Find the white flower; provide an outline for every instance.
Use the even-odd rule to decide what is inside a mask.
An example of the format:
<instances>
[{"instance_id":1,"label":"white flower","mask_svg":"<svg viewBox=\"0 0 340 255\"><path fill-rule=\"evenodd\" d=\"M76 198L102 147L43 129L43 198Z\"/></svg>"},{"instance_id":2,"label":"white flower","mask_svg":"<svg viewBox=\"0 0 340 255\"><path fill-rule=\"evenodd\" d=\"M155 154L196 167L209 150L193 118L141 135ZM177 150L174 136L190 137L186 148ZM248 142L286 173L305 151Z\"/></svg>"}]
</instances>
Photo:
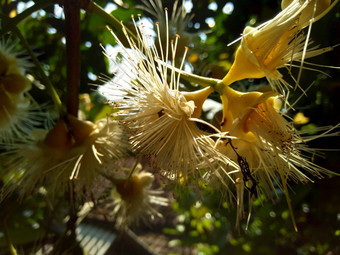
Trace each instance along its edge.
<instances>
[{"instance_id":1,"label":"white flower","mask_svg":"<svg viewBox=\"0 0 340 255\"><path fill-rule=\"evenodd\" d=\"M18 57L22 52L15 50L16 42L12 43L10 41L0 40L0 70L1 82L9 83L4 87L10 88L18 93L19 90L24 91L30 84L24 75L25 75L26 71L31 65L26 58L20 58Z\"/></svg>"},{"instance_id":2,"label":"white flower","mask_svg":"<svg viewBox=\"0 0 340 255\"><path fill-rule=\"evenodd\" d=\"M25 76L25 72L29 65L26 59L18 58L19 52L14 51L15 43L11 44L0 39L0 142L10 143L26 134L26 135L36 126L42 123L42 119L46 119L46 115L39 110L24 93L28 91L31 87L31 82Z\"/></svg>"},{"instance_id":3,"label":"white flower","mask_svg":"<svg viewBox=\"0 0 340 255\"><path fill-rule=\"evenodd\" d=\"M42 130L33 130L30 135L30 139L25 140L7 145L8 152L2 157L6 159L4 163L5 168L4 171L7 172L10 181L5 188L5 194L10 193L19 188L22 198L31 194L43 186L49 191L52 198L58 192L65 191L67 187L67 181L75 162L70 153L72 146L72 139L68 132L65 122L61 119L56 124L49 132Z\"/></svg>"},{"instance_id":4,"label":"white flower","mask_svg":"<svg viewBox=\"0 0 340 255\"><path fill-rule=\"evenodd\" d=\"M131 134L130 141L133 149L139 153L149 156L155 166L160 168L167 176L176 178L190 174L197 175L198 169L204 164L210 163L212 158L217 157L217 153L215 149L213 140L208 137L206 132L201 131L196 125L197 119L193 118L200 115L201 107L204 101L197 98L206 98L213 90L206 90L196 95L183 94L180 90L179 74L166 64L170 61L173 68L176 63L175 55L179 36L176 36L175 40L169 40L167 30L167 39L170 43L172 60L168 59L169 54L167 46L165 51L158 52L156 45L150 36L144 32L142 23L136 26L137 34L137 41L133 41L127 34L124 26L123 29L130 44L130 49L126 49L114 34L116 40L121 47L121 53L116 56L109 56L130 80L124 79L113 79L111 83L112 92L105 95L109 98L124 95L121 100L109 102L120 111L115 114L126 127ZM183 67L185 55L179 68ZM193 114L197 108L199 113Z\"/></svg>"}]
</instances>

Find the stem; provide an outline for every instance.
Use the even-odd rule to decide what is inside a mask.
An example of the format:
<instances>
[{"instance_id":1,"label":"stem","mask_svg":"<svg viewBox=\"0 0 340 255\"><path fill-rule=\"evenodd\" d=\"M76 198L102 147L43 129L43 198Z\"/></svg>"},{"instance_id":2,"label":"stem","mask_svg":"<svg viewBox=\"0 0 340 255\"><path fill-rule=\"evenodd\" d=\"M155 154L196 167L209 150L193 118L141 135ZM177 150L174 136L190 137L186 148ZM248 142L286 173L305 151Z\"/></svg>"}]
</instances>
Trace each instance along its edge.
<instances>
[{"instance_id":1,"label":"stem","mask_svg":"<svg viewBox=\"0 0 340 255\"><path fill-rule=\"evenodd\" d=\"M33 13L39 10L47 7L53 4L54 4L54 0L43 0L36 2L34 5L24 11L13 18L7 18L6 22L6 26L2 26L4 27L0 30L0 37L6 33L10 31L16 30L15 29L16 27L18 23L19 23L23 20L29 16Z\"/></svg>"},{"instance_id":2,"label":"stem","mask_svg":"<svg viewBox=\"0 0 340 255\"><path fill-rule=\"evenodd\" d=\"M211 78L209 78L185 72L178 68L169 65L162 62L160 62L161 64L166 66L169 70L177 72L181 79L185 80L186 81L195 83L200 85L203 87L211 87L218 93L222 95L225 87L222 80Z\"/></svg>"},{"instance_id":3,"label":"stem","mask_svg":"<svg viewBox=\"0 0 340 255\"><path fill-rule=\"evenodd\" d=\"M197 75L184 72L180 71L180 74L181 78L187 81L196 83L202 86L203 87L210 87L214 88L215 91L221 94L224 86L222 82L222 80L211 78L209 78Z\"/></svg>"},{"instance_id":4,"label":"stem","mask_svg":"<svg viewBox=\"0 0 340 255\"><path fill-rule=\"evenodd\" d=\"M51 96L55 106L60 114L63 115L63 106L61 101L53 85L45 73L39 61L30 47L28 43L18 28L15 28L14 31L17 35L21 41L23 45L28 52L34 63L40 76L50 95Z\"/></svg>"},{"instance_id":5,"label":"stem","mask_svg":"<svg viewBox=\"0 0 340 255\"><path fill-rule=\"evenodd\" d=\"M112 26L118 30L120 30L122 26L122 24L117 18L112 15L108 13L101 7L99 5L92 1L90 1L86 9L87 12L95 14L101 17ZM133 39L137 40L137 38L135 34L130 30L126 27L125 28L127 32Z\"/></svg>"},{"instance_id":6,"label":"stem","mask_svg":"<svg viewBox=\"0 0 340 255\"><path fill-rule=\"evenodd\" d=\"M80 7L77 0L72 0L70 1L65 1L64 8L65 17L66 25L66 39L67 79L67 90L68 94L67 103L67 113L74 116L78 116L79 98L80 72L81 63L80 54Z\"/></svg>"}]
</instances>

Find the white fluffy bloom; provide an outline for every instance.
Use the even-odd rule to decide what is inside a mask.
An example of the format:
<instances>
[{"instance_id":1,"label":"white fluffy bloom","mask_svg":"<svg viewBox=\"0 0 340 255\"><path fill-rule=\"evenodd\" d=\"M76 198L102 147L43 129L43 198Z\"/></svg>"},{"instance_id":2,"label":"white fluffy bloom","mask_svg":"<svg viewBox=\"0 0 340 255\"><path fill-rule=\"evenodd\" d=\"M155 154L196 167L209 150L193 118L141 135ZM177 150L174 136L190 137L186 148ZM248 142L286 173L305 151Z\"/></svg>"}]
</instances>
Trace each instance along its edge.
<instances>
[{"instance_id":1,"label":"white fluffy bloom","mask_svg":"<svg viewBox=\"0 0 340 255\"><path fill-rule=\"evenodd\" d=\"M72 116L68 116L70 132L75 141L75 142L70 153L73 157L75 161L72 172L69 177L70 181L73 179L80 183L79 187L90 187L97 175L100 167L104 164L110 164L114 160L120 159L121 157L125 156L127 149L127 142L126 137L123 132L117 121L113 121L108 119L103 119L94 124L94 123L87 121L82 121Z\"/></svg>"},{"instance_id":2,"label":"white fluffy bloom","mask_svg":"<svg viewBox=\"0 0 340 255\"><path fill-rule=\"evenodd\" d=\"M11 143L18 138L23 139L25 135L29 134L34 128L42 124L48 118L48 114L41 111L38 106L33 104L30 99L29 99L23 95L15 96L11 95L4 90L3 91L0 86L0 142L7 143Z\"/></svg>"},{"instance_id":3,"label":"white fluffy bloom","mask_svg":"<svg viewBox=\"0 0 340 255\"><path fill-rule=\"evenodd\" d=\"M120 95L125 95L119 100L108 101L119 111L115 114L127 128L131 135L130 140L133 149L139 153L149 156L156 167L160 168L165 175L176 178L190 174L199 175L198 169L210 163L212 158L217 156L217 152L214 148L214 141L196 126L197 119L192 117L196 109L201 109L201 105L196 105L195 100L180 91L180 75L165 63L171 62L173 68L176 63L175 55L178 41L180 36L176 36L175 40L169 40L167 30L167 40L171 47L165 47L165 51L158 52L156 45L157 41L153 43L153 38L143 31L143 23L136 25L137 37L136 42L128 36L124 26L123 30L130 45L129 49L125 48L118 38L113 34L122 51L116 56L108 56L120 69L125 74L125 79L114 78L111 82L112 91L105 94L110 100L111 97L115 99ZM169 53L167 48L171 48L172 59L168 60ZM206 92L199 96L209 96ZM182 68L185 55L179 68Z\"/></svg>"}]
</instances>

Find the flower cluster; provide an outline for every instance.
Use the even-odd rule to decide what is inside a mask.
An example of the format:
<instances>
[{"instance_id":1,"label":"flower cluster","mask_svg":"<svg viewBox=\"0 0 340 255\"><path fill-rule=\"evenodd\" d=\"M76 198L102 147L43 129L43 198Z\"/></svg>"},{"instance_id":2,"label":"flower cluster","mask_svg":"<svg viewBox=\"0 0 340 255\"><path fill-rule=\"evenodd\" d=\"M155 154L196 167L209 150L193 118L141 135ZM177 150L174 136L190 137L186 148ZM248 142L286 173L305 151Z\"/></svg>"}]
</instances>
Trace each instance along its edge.
<instances>
[{"instance_id":1,"label":"flower cluster","mask_svg":"<svg viewBox=\"0 0 340 255\"><path fill-rule=\"evenodd\" d=\"M227 74L221 80L203 77L184 71L190 69L186 57L194 36L184 31L190 20L183 6L179 7L176 0L170 21L167 9L163 7L160 0L143 1L145 10L160 20L154 23L154 31L147 30L140 16L131 18L135 28L133 33L122 24L123 39L111 31L117 43L114 53L104 50L115 70L113 79L104 79L106 84L102 92L114 109L107 118L94 122L76 116L78 108L66 110L52 84L46 83L58 112L53 128L44 128L45 109L36 109L28 92L32 84L26 73L29 63L18 55L9 43L0 42L0 152L1 174L5 196L19 191L21 200L42 190L50 198L64 199L68 195L71 209L81 204L85 193L93 187L99 176L108 179L113 187L108 199L113 201L107 206L111 209L109 216L115 219L117 228L125 228L135 222L161 216L155 206L167 206L169 201L153 185L157 173L183 185L195 182L222 188L232 201L236 201L237 222L246 216L246 210L251 211L252 203L258 196L273 199L278 197L280 192L285 195L291 212L288 181L303 182L311 181L311 176L322 177L334 173L310 161L316 151L307 147L307 142L316 138L332 135L338 131L324 129L324 133L308 137L298 132L288 113L294 107L289 103L291 89L300 88L304 93L300 78L303 69L314 69L307 66L305 60L331 50L331 47L321 49L311 44L310 34L313 23L323 17L339 0L282 0L282 9L274 18L256 27L244 28L233 62ZM219 94L223 111L218 121L212 122L201 113L208 98L218 98L212 93ZM266 90L251 90L244 92L229 86L237 81L248 79L266 78L270 85ZM117 160L133 154L138 159L130 171L118 165ZM78 102L79 94L68 83L69 96ZM140 161L147 161L153 169L153 175L140 165ZM293 76L292 67L298 67L297 77ZM40 75L44 77L45 71L40 66ZM282 72L280 68L286 68L288 72ZM34 52L29 52L34 61Z\"/></svg>"},{"instance_id":2,"label":"flower cluster","mask_svg":"<svg viewBox=\"0 0 340 255\"><path fill-rule=\"evenodd\" d=\"M47 114L43 108L36 112L31 105L31 97L27 94L31 86L30 80L26 78L25 72L29 65L27 60L18 57L14 50L15 45L1 43L0 48L0 121L1 177L6 180L2 189L2 197L7 197L18 191L21 202L33 194L45 194L52 201L56 201L67 194L71 196L71 200L76 199L75 203L80 203L91 190L95 190L94 185L100 176L115 176L111 181L117 190L127 192L131 189L137 191L136 200L126 202L124 196L116 201L117 206L125 201L129 206L125 207L122 205L113 212L123 211L123 215L117 218L117 224L126 227L139 219L142 212L147 209L146 216L159 216L158 212L152 208L151 204L167 205L167 200L160 197L160 192L151 190L151 185L154 179L151 174L144 172L136 173L129 178L125 177L125 182L129 183L128 190L118 182L113 180L117 180L119 172L116 165L117 161L127 156L129 149L127 140L123 130L118 122L109 118L93 122L81 119L61 111L58 120L49 130L43 122L46 118ZM131 203L134 209L129 209ZM122 220L125 215L127 219Z\"/></svg>"},{"instance_id":3,"label":"flower cluster","mask_svg":"<svg viewBox=\"0 0 340 255\"><path fill-rule=\"evenodd\" d=\"M288 103L289 89L293 87L300 87L299 82L300 77L294 78L295 84L289 84L278 70L283 67L299 66L301 71L304 67L304 60L331 50L332 48L319 49L310 46L309 33L304 34L304 28L311 29L311 25L327 13L335 5L327 1L305 1L294 0L282 2L282 11L272 19L255 28L246 27L235 55L235 59L227 75L221 80L209 79L181 71L185 63L186 48L183 56L176 57L179 35L171 39L167 22L165 36L161 34L156 22L157 35L155 39L144 29L142 21L137 22L133 19L137 37L131 38L123 25L123 31L129 43L129 48L125 47L113 32L120 49L117 54L105 53L118 69L113 80L108 81L110 88L105 94L111 105L118 110L114 115L127 130L130 136L130 142L135 152L148 157L151 163L161 173L173 179L200 178L210 181L216 177L237 200L237 219L244 218L244 201L245 191L249 192L249 204L260 194L270 198L278 196L277 190L281 189L286 196L289 208L291 210L287 181L306 182L311 180L308 175L320 176L333 174L310 161L310 151L306 144L308 138L301 136L287 116L282 113L282 101ZM220 126L214 126L200 118L203 104L209 95L215 91L219 93L223 106L223 115ZM236 81L247 78L263 78L266 77L272 87L271 91L263 92L257 91L241 92L228 86ZM181 77L207 87L196 91L186 92L181 87ZM167 21L167 9L165 9L165 20ZM300 65L292 64L300 61ZM161 45L165 40L167 45Z\"/></svg>"}]
</instances>

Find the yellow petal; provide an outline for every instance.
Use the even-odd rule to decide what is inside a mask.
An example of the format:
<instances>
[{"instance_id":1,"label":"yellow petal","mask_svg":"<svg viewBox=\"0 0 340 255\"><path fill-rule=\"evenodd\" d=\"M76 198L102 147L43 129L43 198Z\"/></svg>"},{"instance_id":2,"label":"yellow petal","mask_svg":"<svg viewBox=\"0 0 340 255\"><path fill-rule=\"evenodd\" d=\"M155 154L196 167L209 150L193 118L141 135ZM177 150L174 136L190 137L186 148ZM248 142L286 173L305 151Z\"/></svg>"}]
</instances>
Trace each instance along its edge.
<instances>
[{"instance_id":1,"label":"yellow petal","mask_svg":"<svg viewBox=\"0 0 340 255\"><path fill-rule=\"evenodd\" d=\"M245 53L244 49L241 46L237 49L234 62L231 67L229 71L222 81L225 85L229 85L236 81L242 80L248 78L261 78L265 77L265 75L261 69L255 63L250 61L249 56L250 58L249 54Z\"/></svg>"},{"instance_id":2,"label":"yellow petal","mask_svg":"<svg viewBox=\"0 0 340 255\"><path fill-rule=\"evenodd\" d=\"M255 105L259 104L262 100L266 100L267 97L273 96L274 92L268 92L264 93L260 92L250 92L244 93L234 90L231 88L226 86L221 97L222 102L223 106L223 117L221 125L221 130L224 132L229 131L235 119L245 114Z\"/></svg>"},{"instance_id":3,"label":"yellow petal","mask_svg":"<svg viewBox=\"0 0 340 255\"><path fill-rule=\"evenodd\" d=\"M186 99L188 101L193 101L195 105L195 107L194 111L192 115L193 118L199 118L201 114L203 104L207 98L214 90L212 87L206 87L206 88L196 91L187 93L183 93L183 95Z\"/></svg>"}]
</instances>

